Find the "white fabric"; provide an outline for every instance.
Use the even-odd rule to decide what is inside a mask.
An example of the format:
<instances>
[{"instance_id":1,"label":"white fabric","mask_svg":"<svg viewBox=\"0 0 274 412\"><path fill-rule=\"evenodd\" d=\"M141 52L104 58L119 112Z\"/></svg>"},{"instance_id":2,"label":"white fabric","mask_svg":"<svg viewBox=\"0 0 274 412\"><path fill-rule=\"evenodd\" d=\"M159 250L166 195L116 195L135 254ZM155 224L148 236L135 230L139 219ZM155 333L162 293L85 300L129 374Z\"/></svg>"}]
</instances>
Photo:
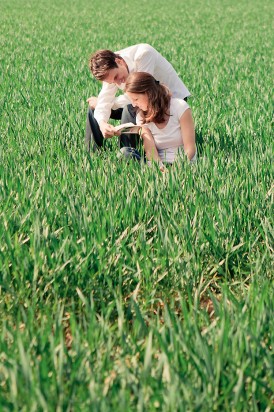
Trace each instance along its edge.
<instances>
[{"instance_id":1,"label":"white fabric","mask_svg":"<svg viewBox=\"0 0 274 412\"><path fill-rule=\"evenodd\" d=\"M183 141L181 129L180 124L180 119L186 110L189 109L189 105L183 100L176 98L171 98L170 107L170 116L167 124L164 128L160 129L152 122L144 124L142 125L150 130L154 138L155 143L158 153L160 157L163 162L173 163L180 148L184 149L183 148ZM137 124L142 124L142 117L138 113L136 119Z\"/></svg>"},{"instance_id":2,"label":"white fabric","mask_svg":"<svg viewBox=\"0 0 274 412\"><path fill-rule=\"evenodd\" d=\"M120 55L125 61L128 66L129 73L143 71L151 74L159 81L167 86L171 90L173 97L177 97L183 99L191 94L190 93L170 63L158 52L151 46L147 44L138 44L116 52L115 53ZM114 84L109 84L103 81L103 85L98 97L97 105L94 114L94 116L98 123L109 120L111 109L115 109L123 107L130 103L129 98L125 95L115 96L118 90L119 89L123 90L125 85L123 83L118 89L118 86Z\"/></svg>"}]
</instances>

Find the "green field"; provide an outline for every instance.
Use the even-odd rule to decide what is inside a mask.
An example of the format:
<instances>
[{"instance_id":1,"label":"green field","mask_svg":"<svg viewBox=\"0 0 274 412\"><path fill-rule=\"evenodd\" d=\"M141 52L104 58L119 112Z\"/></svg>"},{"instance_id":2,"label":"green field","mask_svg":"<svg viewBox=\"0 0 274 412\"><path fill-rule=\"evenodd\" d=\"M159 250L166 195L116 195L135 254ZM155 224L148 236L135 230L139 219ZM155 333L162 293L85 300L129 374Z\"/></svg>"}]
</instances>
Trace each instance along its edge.
<instances>
[{"instance_id":1,"label":"green field","mask_svg":"<svg viewBox=\"0 0 274 412\"><path fill-rule=\"evenodd\" d=\"M195 0L104 1L2 0L0 22L1 67L0 87L0 411L252 411L271 411L274 406L273 216L273 133L271 127L273 108L273 3L269 0ZM191 92L190 104L195 121L199 155L198 164L191 166L186 162L173 167L163 176L156 167L149 168L117 159L117 140L108 140L105 152L89 157L85 151L84 139L87 98L98 93L100 86L88 72L88 57L98 48L117 50L141 42L150 43L171 62Z\"/></svg>"}]
</instances>

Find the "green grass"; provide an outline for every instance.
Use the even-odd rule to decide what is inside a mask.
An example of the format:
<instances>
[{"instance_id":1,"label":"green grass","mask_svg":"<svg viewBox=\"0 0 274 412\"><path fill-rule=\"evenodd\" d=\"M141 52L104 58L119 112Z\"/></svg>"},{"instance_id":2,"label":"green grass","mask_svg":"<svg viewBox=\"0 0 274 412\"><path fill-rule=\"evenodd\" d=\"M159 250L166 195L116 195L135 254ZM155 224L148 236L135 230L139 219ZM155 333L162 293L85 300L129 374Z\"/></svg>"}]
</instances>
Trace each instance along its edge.
<instances>
[{"instance_id":1,"label":"green grass","mask_svg":"<svg viewBox=\"0 0 274 412\"><path fill-rule=\"evenodd\" d=\"M1 5L0 147L0 410L38 411L271 411L274 402L273 355L273 135L271 127L272 113L273 34L271 30L273 7L270 1L174 1L105 2L93 1L11 1ZM138 42L149 42L170 60L192 93L190 103L195 121L200 161L193 167L186 162L175 166L164 176L156 169L116 160L117 142L108 141L106 152L89 157L83 148L87 97L98 93L100 86L89 74L87 62L90 54L100 48L119 49Z\"/></svg>"}]
</instances>

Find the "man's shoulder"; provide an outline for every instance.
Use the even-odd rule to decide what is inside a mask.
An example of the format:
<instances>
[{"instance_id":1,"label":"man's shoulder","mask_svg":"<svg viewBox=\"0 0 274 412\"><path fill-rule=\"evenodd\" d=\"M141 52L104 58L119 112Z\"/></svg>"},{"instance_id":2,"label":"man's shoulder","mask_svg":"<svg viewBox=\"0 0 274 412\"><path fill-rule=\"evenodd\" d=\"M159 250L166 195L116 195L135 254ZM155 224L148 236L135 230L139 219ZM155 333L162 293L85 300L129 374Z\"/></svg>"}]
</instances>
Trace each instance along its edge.
<instances>
[{"instance_id":1,"label":"man's shoulder","mask_svg":"<svg viewBox=\"0 0 274 412\"><path fill-rule=\"evenodd\" d=\"M150 53L155 53L156 51L152 46L146 43L142 43L137 45L138 52L141 54Z\"/></svg>"},{"instance_id":2,"label":"man's shoulder","mask_svg":"<svg viewBox=\"0 0 274 412\"><path fill-rule=\"evenodd\" d=\"M152 46L147 43L139 43L141 44L136 44L120 50L115 53L120 54L128 54L126 53L134 52L139 54L143 54L149 52L156 52L156 51Z\"/></svg>"}]
</instances>

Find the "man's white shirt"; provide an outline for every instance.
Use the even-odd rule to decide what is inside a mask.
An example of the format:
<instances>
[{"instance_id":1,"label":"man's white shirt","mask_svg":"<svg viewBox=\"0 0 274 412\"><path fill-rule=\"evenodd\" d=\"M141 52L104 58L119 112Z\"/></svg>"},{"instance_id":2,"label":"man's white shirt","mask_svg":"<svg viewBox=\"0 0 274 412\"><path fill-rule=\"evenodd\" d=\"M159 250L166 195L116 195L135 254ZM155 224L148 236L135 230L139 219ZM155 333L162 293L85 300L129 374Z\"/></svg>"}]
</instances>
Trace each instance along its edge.
<instances>
[{"instance_id":1,"label":"man's white shirt","mask_svg":"<svg viewBox=\"0 0 274 412\"><path fill-rule=\"evenodd\" d=\"M172 94L172 97L183 99L191 94L190 93L170 63L156 50L151 46L147 44L138 44L116 52L114 52L123 58L127 65L130 73L135 72L146 72L154 76L156 80L165 85L169 88ZM99 94L94 116L99 125L103 121L109 122L108 121L110 117L111 109L116 109L124 107L131 103L128 97L124 94L116 97L118 89L124 90L125 85L121 84L119 88L116 84L111 84L104 82L102 88Z\"/></svg>"}]
</instances>

